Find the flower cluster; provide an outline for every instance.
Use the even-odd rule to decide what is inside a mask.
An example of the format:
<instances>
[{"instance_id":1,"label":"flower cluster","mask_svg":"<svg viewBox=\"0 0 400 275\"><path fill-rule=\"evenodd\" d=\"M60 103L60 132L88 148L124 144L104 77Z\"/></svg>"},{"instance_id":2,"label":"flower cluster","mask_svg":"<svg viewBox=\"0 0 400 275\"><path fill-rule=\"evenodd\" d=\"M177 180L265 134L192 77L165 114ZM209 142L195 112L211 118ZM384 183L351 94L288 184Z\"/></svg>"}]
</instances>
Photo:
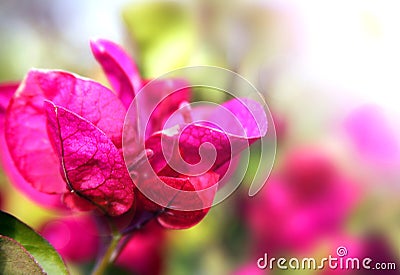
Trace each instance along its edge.
<instances>
[{"instance_id":1,"label":"flower cluster","mask_svg":"<svg viewBox=\"0 0 400 275\"><path fill-rule=\"evenodd\" d=\"M101 66L111 85L112 90L95 81L64 71L31 69L21 83L5 84L0 87L1 160L5 170L13 182L38 202L58 208L68 208L76 210L98 210L106 216L115 217L137 211L132 220L140 220L137 216L152 214L163 227L177 229L191 227L203 219L210 207L218 187L219 180L224 176L233 157L266 134L267 121L263 106L249 99L233 99L222 104L223 108L231 113L244 129L241 134L224 132L216 119L222 119L219 110L207 108L187 108L192 93L189 86L175 92L186 79L175 79L155 80L156 84L149 89L143 89L149 81L141 78L136 65L120 46L108 40L99 39L91 42L91 48L94 56ZM173 202L156 203L150 200L138 190L137 186L148 186L155 194L159 191L155 181L160 181L174 190L194 192L190 202L198 205L194 210L186 211L165 207ZM164 153L165 141L167 145L177 144L169 156L177 155L187 163L194 164L200 160L200 148L203 143L210 143L216 153L215 161L207 171L194 175L175 170ZM123 146L124 124L129 107L134 110L135 119L140 119L150 112L144 137L139 137L133 130L131 138L143 143L144 150L130 152ZM148 160L157 178L147 178L143 159ZM173 115L181 117L171 131L171 125L167 125L168 118ZM142 88L144 93L139 102L132 103ZM154 110L148 110L154 102L160 102ZM258 117L249 111L246 105L251 105ZM202 190L210 190L204 195L196 194ZM201 117L201 121L190 121L194 117ZM173 199L179 201L179 194Z\"/></svg>"}]
</instances>

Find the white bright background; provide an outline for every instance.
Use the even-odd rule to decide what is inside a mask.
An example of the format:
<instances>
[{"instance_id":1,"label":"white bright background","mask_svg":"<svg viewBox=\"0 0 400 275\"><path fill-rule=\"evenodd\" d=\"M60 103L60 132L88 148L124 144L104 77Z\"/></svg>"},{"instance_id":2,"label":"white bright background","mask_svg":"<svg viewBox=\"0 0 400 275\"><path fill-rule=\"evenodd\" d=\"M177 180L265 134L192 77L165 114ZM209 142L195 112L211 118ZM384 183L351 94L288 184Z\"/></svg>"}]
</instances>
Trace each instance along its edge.
<instances>
[{"instance_id":1,"label":"white bright background","mask_svg":"<svg viewBox=\"0 0 400 275\"><path fill-rule=\"evenodd\" d=\"M380 104L392 112L398 113L400 98L400 29L400 2L387 0L274 0L256 1L249 1L282 11L285 16L284 20L290 21L296 40L296 53L289 64L296 74L315 85L328 86L341 90L350 96L354 95L362 100ZM48 7L55 15L58 22L57 34L70 44L70 49L60 49L67 58L76 62L95 64L91 62L88 47L88 38L102 36L122 43L123 37L123 27L120 12L125 4L139 1L120 0L110 1L101 0L71 1L56 0ZM43 52L39 52L35 45L39 36L29 23L30 6L35 5L41 8L48 6L48 2L41 0L35 2L23 0L14 1L6 0L1 3L0 15L6 23L0 26L3 33L2 44L15 44L30 40L28 48L25 42L18 70L23 71L34 64L41 65Z\"/></svg>"}]
</instances>

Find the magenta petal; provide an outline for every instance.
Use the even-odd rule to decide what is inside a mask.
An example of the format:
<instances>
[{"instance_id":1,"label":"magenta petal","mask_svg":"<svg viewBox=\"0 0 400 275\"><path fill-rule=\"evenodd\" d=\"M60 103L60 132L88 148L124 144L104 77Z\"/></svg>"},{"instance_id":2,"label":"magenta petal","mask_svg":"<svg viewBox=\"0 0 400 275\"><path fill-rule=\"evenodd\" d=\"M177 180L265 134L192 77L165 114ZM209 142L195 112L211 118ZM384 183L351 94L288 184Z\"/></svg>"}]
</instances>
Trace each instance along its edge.
<instances>
[{"instance_id":1,"label":"magenta petal","mask_svg":"<svg viewBox=\"0 0 400 275\"><path fill-rule=\"evenodd\" d=\"M228 134L244 137L248 139L259 138L266 134L268 125L268 121L263 106L256 101L246 98L234 98L220 105L210 104L195 105L190 112L193 122L207 126L215 127L222 130ZM175 112L164 128L170 128L176 125L186 124L180 112Z\"/></svg>"},{"instance_id":2,"label":"magenta petal","mask_svg":"<svg viewBox=\"0 0 400 275\"><path fill-rule=\"evenodd\" d=\"M185 211L166 209L157 219L161 226L170 229L182 229L189 228L199 223L207 214L212 204L216 192L218 179L218 175L212 172L196 177L186 178L184 181L188 183L183 186L182 190L189 191L193 191L191 196L185 195L180 198L181 194L178 194L175 199L178 200L182 199L187 200L192 197L191 202L195 208L198 203L203 209L192 211ZM164 177L164 182L177 189L179 184L177 181L182 179L172 178L168 178ZM212 187L204 193L193 192L206 189L207 187ZM183 204L181 202L177 202L177 204ZM187 205L188 201L183 202Z\"/></svg>"},{"instance_id":3,"label":"magenta petal","mask_svg":"<svg viewBox=\"0 0 400 275\"><path fill-rule=\"evenodd\" d=\"M58 158L55 154L48 138L46 126L46 116L43 104L45 99L51 100L60 105L78 114L93 123L99 128L120 148L122 144L122 130L125 113L123 106L116 96L107 88L97 83L66 72L55 71L31 70L21 84L17 92L11 101L7 111L5 134L10 153L21 175L38 190L49 193L63 193L65 189L65 184L60 175L59 171Z\"/></svg>"},{"instance_id":4,"label":"magenta petal","mask_svg":"<svg viewBox=\"0 0 400 275\"><path fill-rule=\"evenodd\" d=\"M232 149L236 148L238 152L250 145L246 139L234 137L230 139L228 135L222 131L212 127L194 124L191 124L184 128L179 138L179 147L183 160L187 163L193 165L199 163L202 159L200 153L200 146L205 143L208 143L212 145L202 147L203 151L203 159L209 162L213 159L212 157L216 152L216 157L213 166L214 169L218 169L223 164L231 159L233 155Z\"/></svg>"},{"instance_id":5,"label":"magenta petal","mask_svg":"<svg viewBox=\"0 0 400 275\"><path fill-rule=\"evenodd\" d=\"M234 99L212 109L208 108L202 108L201 111L207 111L208 113L201 114L195 111L197 117L201 117L201 120L182 126L180 130L172 128L153 134L146 142L146 148L151 149L154 153L151 163L155 172L167 176L170 172L170 168L182 174L186 171L193 173L202 172L209 170L220 173L221 178L226 173L227 164L237 155L258 139L265 135L267 130L267 118L262 105L255 101L248 99ZM179 143L179 151L177 149L176 143ZM220 169L223 165L225 169ZM162 171L165 167L166 171Z\"/></svg>"},{"instance_id":6,"label":"magenta petal","mask_svg":"<svg viewBox=\"0 0 400 275\"><path fill-rule=\"evenodd\" d=\"M5 160L4 156L6 151L8 155L8 149L5 142L4 127L5 129L5 114L12 97L17 89L19 84L15 83L9 83L5 84L0 84L0 159L3 163L4 165ZM13 161L10 159L5 162L11 161L9 162Z\"/></svg>"},{"instance_id":7,"label":"magenta petal","mask_svg":"<svg viewBox=\"0 0 400 275\"><path fill-rule=\"evenodd\" d=\"M154 155L151 161L152 166L156 173L161 172L166 167L171 167L180 173L187 174L182 171L186 171L193 173L203 172L209 170L217 172L221 172L220 176L224 175L227 169L220 169L224 166L242 151L251 145L251 144L258 139L254 137L250 138L227 134L227 133L215 127L207 126L196 124L190 124L183 129L180 134L172 137L158 133L149 138L146 143L147 148L153 150ZM174 149L176 139L179 139L179 150ZM174 157L167 158L172 155Z\"/></svg>"},{"instance_id":8,"label":"magenta petal","mask_svg":"<svg viewBox=\"0 0 400 275\"><path fill-rule=\"evenodd\" d=\"M4 115L12 97L17 89L19 85L19 83L3 83L5 84L0 84L0 113L1 119L4 119Z\"/></svg>"},{"instance_id":9,"label":"magenta petal","mask_svg":"<svg viewBox=\"0 0 400 275\"><path fill-rule=\"evenodd\" d=\"M7 176L16 188L17 188L27 196L34 201L42 205L59 209L65 209L65 207L62 203L59 195L51 195L40 192L35 189L27 182L24 179L18 171L14 164L9 152L5 138L4 128L5 124L5 111L13 95L18 88L18 84L14 83L4 84L0 85L0 164Z\"/></svg>"},{"instance_id":10,"label":"magenta petal","mask_svg":"<svg viewBox=\"0 0 400 275\"><path fill-rule=\"evenodd\" d=\"M14 186L32 200L41 205L61 210L65 210L67 209L61 200L60 195L54 195L48 194L41 192L36 189L24 179L18 171L14 164L8 151L8 147L4 138L4 133L0 129L0 134L3 137L0 137L0 153L1 151L0 159L1 165L7 176Z\"/></svg>"},{"instance_id":11,"label":"magenta petal","mask_svg":"<svg viewBox=\"0 0 400 275\"><path fill-rule=\"evenodd\" d=\"M151 168L156 172L154 173L159 173L167 164L167 159L171 159L174 149L174 142L175 144L174 138L167 135L164 135L160 132L154 134L148 139L146 141L145 145L146 149L150 149L153 153L153 155L150 159ZM163 147L161 141L163 141Z\"/></svg>"},{"instance_id":12,"label":"magenta petal","mask_svg":"<svg viewBox=\"0 0 400 275\"><path fill-rule=\"evenodd\" d=\"M200 222L208 214L209 208L207 209L193 211L189 211L171 210L165 212L160 216L159 216L157 220L162 227L169 229L173 229L177 230L182 229L186 229L194 226Z\"/></svg>"},{"instance_id":13,"label":"magenta petal","mask_svg":"<svg viewBox=\"0 0 400 275\"><path fill-rule=\"evenodd\" d=\"M170 167L178 174L196 174L199 172L205 172L209 167L213 171L217 170L234 156L231 148L235 148L237 153L249 146L249 142L245 139L236 137L230 139L228 135L222 131L212 127L196 124L190 124L183 129L172 134L165 132L158 132L152 135L146 142L146 148L152 150L154 156L149 160L154 171L158 174L171 176L173 172ZM177 145L179 140L179 150Z\"/></svg>"},{"instance_id":14,"label":"magenta petal","mask_svg":"<svg viewBox=\"0 0 400 275\"><path fill-rule=\"evenodd\" d=\"M96 59L102 67L111 85L127 109L129 107L134 97L136 92L138 92L142 85L141 78L135 63L123 49L118 45L110 41L103 39L98 39L90 42L92 52Z\"/></svg>"},{"instance_id":15,"label":"magenta petal","mask_svg":"<svg viewBox=\"0 0 400 275\"><path fill-rule=\"evenodd\" d=\"M183 79L157 79L149 81L140 92L140 95L138 99L140 107L139 112L140 116L148 118L148 123L146 126L146 137L150 136L150 134L162 130L165 124L170 117L180 106L184 102L188 102L190 99L190 92L189 83Z\"/></svg>"},{"instance_id":16,"label":"magenta petal","mask_svg":"<svg viewBox=\"0 0 400 275\"><path fill-rule=\"evenodd\" d=\"M53 103L46 101L45 105L48 119L48 130L50 138L53 142L60 160L68 188L80 197L84 198L103 210L108 214L113 216L120 215L129 210L132 205L134 197L133 191L134 185L129 175L123 159L119 151L107 136L98 128L87 120L72 112L62 107L54 105Z\"/></svg>"},{"instance_id":17,"label":"magenta petal","mask_svg":"<svg viewBox=\"0 0 400 275\"><path fill-rule=\"evenodd\" d=\"M143 143L146 143L146 148L154 150L156 158L152 158L153 164L159 167L154 170L160 170L165 166L165 162L162 157L162 153L160 143L160 133L155 133L163 128L165 124L170 117L180 106L183 102L187 102L190 97L190 91L188 87L188 83L182 79L155 79L147 83L140 91L137 95L132 106L127 115L127 127L124 128L124 138L125 140L124 153L128 163L132 162L138 154L143 151ZM140 105L140 109L135 107ZM149 138L152 134L153 136Z\"/></svg>"},{"instance_id":18,"label":"magenta petal","mask_svg":"<svg viewBox=\"0 0 400 275\"><path fill-rule=\"evenodd\" d=\"M235 98L222 104L222 106L217 108L207 116L207 122L212 123L230 134L241 136L248 139L257 139L265 135L267 131L267 126L268 126L266 114L262 105L256 101L246 98Z\"/></svg>"},{"instance_id":19,"label":"magenta petal","mask_svg":"<svg viewBox=\"0 0 400 275\"><path fill-rule=\"evenodd\" d=\"M208 212L211 206L217 189L218 174L210 172L196 177L170 177L162 176L156 181L152 180L148 180L145 184L146 192L152 194L152 198L156 202L152 202L141 194L138 197L140 204L148 211L157 212L162 210L161 214L156 218L163 227L171 229L182 229L192 227L201 221ZM167 186L172 188L166 188L162 185L157 184L159 179ZM188 210L175 210L174 208L182 209L184 206ZM158 204L169 205L165 208ZM188 191L182 193L179 191ZM189 210L191 209L199 209L197 210Z\"/></svg>"},{"instance_id":20,"label":"magenta petal","mask_svg":"<svg viewBox=\"0 0 400 275\"><path fill-rule=\"evenodd\" d=\"M215 109L215 105L213 104L196 104L195 106L191 107L190 114L191 117L193 122L198 121L207 121L210 115ZM185 121L183 115L181 111L177 111L179 112L175 112L169 117L167 122L165 123L163 128L166 129L171 128L177 125L184 125Z\"/></svg>"}]
</instances>

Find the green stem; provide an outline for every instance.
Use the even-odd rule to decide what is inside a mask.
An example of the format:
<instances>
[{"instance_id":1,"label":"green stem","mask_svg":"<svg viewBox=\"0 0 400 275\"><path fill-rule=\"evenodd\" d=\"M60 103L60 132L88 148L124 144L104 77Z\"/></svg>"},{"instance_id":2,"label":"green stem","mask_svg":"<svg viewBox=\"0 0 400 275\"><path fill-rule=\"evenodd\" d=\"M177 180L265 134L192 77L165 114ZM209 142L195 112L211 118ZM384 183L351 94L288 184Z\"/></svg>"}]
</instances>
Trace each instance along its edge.
<instances>
[{"instance_id":1,"label":"green stem","mask_svg":"<svg viewBox=\"0 0 400 275\"><path fill-rule=\"evenodd\" d=\"M115 251L122 237L122 235L118 232L113 232L112 238L103 256L97 264L92 272L92 275L103 275L105 272L109 264L115 259L114 255L114 251Z\"/></svg>"}]
</instances>

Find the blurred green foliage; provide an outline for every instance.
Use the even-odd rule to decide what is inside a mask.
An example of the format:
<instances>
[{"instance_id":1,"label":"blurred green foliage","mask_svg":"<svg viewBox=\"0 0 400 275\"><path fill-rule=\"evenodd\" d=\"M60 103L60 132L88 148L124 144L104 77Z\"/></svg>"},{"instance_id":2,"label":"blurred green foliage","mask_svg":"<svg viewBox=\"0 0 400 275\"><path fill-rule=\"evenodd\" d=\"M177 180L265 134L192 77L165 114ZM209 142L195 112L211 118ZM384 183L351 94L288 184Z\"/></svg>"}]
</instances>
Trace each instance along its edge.
<instances>
[{"instance_id":1,"label":"blurred green foliage","mask_svg":"<svg viewBox=\"0 0 400 275\"><path fill-rule=\"evenodd\" d=\"M176 2L152 2L136 4L130 6L123 11L123 17L132 39L136 45L139 54L136 59L142 72L145 77L154 77L162 74L172 69L187 65L189 62L191 54L195 48L196 34L195 23L186 6Z\"/></svg>"}]
</instances>

